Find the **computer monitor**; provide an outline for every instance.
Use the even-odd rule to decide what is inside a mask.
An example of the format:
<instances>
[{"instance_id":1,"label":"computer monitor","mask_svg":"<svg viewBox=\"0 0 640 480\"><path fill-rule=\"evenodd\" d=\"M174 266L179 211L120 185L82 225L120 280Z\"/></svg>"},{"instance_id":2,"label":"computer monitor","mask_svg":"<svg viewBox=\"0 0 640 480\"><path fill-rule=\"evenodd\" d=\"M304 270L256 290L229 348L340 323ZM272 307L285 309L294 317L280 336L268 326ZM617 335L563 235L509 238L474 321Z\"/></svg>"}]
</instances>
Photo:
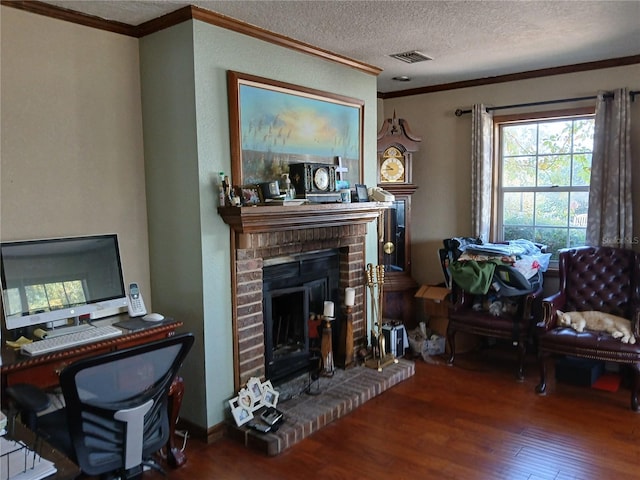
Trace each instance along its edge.
<instances>
[{"instance_id":1,"label":"computer monitor","mask_svg":"<svg viewBox=\"0 0 640 480\"><path fill-rule=\"evenodd\" d=\"M43 324L58 326L85 315L94 315L100 312L112 312L119 313L119 309L128 306L121 265L117 234L92 236L5 242L0 243L2 297L5 326L6 330L10 330Z\"/></svg>"}]
</instances>

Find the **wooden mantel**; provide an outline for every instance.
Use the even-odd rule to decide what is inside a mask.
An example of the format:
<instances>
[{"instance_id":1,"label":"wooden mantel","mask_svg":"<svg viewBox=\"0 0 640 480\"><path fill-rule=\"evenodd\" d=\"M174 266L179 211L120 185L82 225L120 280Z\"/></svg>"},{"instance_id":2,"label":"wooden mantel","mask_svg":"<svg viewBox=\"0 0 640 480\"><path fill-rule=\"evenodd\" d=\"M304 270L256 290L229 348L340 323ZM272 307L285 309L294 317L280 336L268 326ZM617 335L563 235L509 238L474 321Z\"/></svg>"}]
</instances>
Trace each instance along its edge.
<instances>
[{"instance_id":1,"label":"wooden mantel","mask_svg":"<svg viewBox=\"0 0 640 480\"><path fill-rule=\"evenodd\" d=\"M309 204L293 206L257 206L235 207L218 207L218 212L229 226L238 233L258 233L288 230L297 230L318 227L327 227L370 223L377 219L381 211L390 206L390 202L357 202L345 204L340 203L328 204Z\"/></svg>"}]
</instances>

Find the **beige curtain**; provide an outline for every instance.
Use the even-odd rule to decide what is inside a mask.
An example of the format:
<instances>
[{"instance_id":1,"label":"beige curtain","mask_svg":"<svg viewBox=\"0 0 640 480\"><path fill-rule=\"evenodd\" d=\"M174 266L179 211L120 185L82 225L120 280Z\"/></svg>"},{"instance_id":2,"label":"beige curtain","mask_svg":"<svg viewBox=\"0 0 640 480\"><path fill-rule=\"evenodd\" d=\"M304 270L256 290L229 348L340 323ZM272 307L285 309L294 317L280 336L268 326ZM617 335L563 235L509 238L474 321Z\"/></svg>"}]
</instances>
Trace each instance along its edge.
<instances>
[{"instance_id":1,"label":"beige curtain","mask_svg":"<svg viewBox=\"0 0 640 480\"><path fill-rule=\"evenodd\" d=\"M481 238L485 243L490 240L492 193L492 177L493 119L492 113L486 111L486 106L482 104L475 104L472 110L472 169L471 176L472 184L471 188L472 216L472 236Z\"/></svg>"},{"instance_id":2,"label":"beige curtain","mask_svg":"<svg viewBox=\"0 0 640 480\"><path fill-rule=\"evenodd\" d=\"M590 188L588 218L586 233L586 244L594 246L611 246L631 248L633 240L632 186L631 129L631 100L627 88L613 91L613 98L603 92L598 93L596 107L593 155Z\"/></svg>"}]
</instances>

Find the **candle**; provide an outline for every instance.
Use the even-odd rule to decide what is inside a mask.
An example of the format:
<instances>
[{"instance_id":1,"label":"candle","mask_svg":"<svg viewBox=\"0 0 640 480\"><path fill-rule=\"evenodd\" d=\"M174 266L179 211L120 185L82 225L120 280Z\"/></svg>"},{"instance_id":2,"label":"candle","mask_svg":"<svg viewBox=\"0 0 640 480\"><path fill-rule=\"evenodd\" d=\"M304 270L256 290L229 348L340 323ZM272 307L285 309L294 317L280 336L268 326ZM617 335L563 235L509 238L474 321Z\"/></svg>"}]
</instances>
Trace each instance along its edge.
<instances>
[{"instance_id":1,"label":"candle","mask_svg":"<svg viewBox=\"0 0 640 480\"><path fill-rule=\"evenodd\" d=\"M325 301L324 304L324 317L334 317L334 303L331 301Z\"/></svg>"},{"instance_id":2,"label":"candle","mask_svg":"<svg viewBox=\"0 0 640 480\"><path fill-rule=\"evenodd\" d=\"M348 306L354 306L355 302L355 289L348 286L345 290L345 305Z\"/></svg>"}]
</instances>

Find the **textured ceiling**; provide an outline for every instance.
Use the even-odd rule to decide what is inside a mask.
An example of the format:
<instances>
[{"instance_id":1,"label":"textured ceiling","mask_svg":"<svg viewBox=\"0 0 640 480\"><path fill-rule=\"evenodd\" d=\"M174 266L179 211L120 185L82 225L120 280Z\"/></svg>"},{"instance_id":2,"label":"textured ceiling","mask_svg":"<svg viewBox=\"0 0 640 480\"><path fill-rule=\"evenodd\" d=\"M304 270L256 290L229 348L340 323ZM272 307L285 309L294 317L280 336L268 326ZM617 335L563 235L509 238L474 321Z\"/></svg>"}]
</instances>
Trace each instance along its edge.
<instances>
[{"instance_id":1,"label":"textured ceiling","mask_svg":"<svg viewBox=\"0 0 640 480\"><path fill-rule=\"evenodd\" d=\"M386 93L396 91L582 63L640 55L640 0L614 1L550 1L406 1L386 0L280 1L276 0L176 1L172 0L114 1L93 0L89 1L45 1L50 4L133 25L137 25L187 5L195 5L383 69L378 78L378 91ZM433 61L409 64L393 59L388 55L417 49ZM411 82L396 82L391 77L409 75Z\"/></svg>"}]
</instances>

